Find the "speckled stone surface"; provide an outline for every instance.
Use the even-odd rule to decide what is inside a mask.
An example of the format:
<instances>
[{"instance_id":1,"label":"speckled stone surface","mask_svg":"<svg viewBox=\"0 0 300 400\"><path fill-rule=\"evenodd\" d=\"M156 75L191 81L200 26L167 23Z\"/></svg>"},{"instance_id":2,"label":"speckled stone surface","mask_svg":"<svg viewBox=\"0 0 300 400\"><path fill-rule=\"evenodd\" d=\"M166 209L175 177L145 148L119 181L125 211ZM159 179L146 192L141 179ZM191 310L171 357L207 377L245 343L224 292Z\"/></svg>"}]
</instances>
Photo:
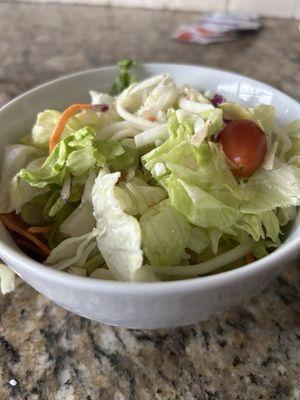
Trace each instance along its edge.
<instances>
[{"instance_id":1,"label":"speckled stone surface","mask_svg":"<svg viewBox=\"0 0 300 400\"><path fill-rule=\"evenodd\" d=\"M179 329L152 331L135 331L113 328L78 317L56 306L21 281L15 292L0 298L0 400L153 400L193 399L208 400L300 400L300 267L296 264L289 267L266 291L240 307L204 323ZM92 7L0 3L0 102L4 103L17 94L42 82L65 73L116 62L121 57L130 57L143 61L166 61L204 64L237 71L267 82L300 99L300 35L297 22L266 19L264 30L257 34L244 37L240 41L207 47L186 45L170 40L170 34L180 24L191 20L196 16L177 12L107 9Z\"/></svg>"}]
</instances>

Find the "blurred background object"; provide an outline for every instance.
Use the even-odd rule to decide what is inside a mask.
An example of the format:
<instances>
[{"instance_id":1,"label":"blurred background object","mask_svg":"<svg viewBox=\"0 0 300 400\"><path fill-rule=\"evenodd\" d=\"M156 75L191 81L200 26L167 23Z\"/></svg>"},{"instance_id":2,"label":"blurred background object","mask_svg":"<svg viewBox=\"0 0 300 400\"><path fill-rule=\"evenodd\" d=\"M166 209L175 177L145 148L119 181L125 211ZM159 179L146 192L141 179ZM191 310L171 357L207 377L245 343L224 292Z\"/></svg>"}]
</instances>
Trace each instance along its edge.
<instances>
[{"instance_id":1,"label":"blurred background object","mask_svg":"<svg viewBox=\"0 0 300 400\"><path fill-rule=\"evenodd\" d=\"M34 2L82 4L101 5L108 5L112 6L125 7L159 9L161 9L195 11L205 12L220 11L225 11L242 14L255 14L260 16L264 16L300 19L300 0L251 0L245 1L247 0L30 0ZM29 0L10 0L10 2L26 2Z\"/></svg>"},{"instance_id":2,"label":"blurred background object","mask_svg":"<svg viewBox=\"0 0 300 400\"><path fill-rule=\"evenodd\" d=\"M241 16L224 11L226 12L222 12L210 13L200 18L192 24L186 25L182 25L175 34L174 38L180 41L188 43L195 43L205 45L215 43L219 43L232 40L239 38L242 33L247 33L259 30L262 25L258 18L246 16L246 15Z\"/></svg>"}]
</instances>

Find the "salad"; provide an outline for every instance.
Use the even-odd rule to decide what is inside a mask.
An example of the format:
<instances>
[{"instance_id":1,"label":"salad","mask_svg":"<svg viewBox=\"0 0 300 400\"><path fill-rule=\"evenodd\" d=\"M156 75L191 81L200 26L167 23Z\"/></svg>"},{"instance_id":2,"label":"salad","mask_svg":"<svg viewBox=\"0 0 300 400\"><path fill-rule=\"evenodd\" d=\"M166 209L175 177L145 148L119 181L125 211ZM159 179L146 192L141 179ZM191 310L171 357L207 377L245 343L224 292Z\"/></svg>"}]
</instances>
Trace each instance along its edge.
<instances>
[{"instance_id":1,"label":"salad","mask_svg":"<svg viewBox=\"0 0 300 400\"><path fill-rule=\"evenodd\" d=\"M170 75L164 73L139 82L132 73L133 61L126 60L119 63L119 74L111 94L91 91L91 102L87 104L72 104L65 111L45 110L39 113L31 132L17 144L7 146L4 152L0 193L0 219L23 251L50 267L78 275L110 280L141 281L173 280L202 276L238 267L264 257L281 244L289 222L295 218L296 207L300 205L300 119L282 127L275 125L275 110L273 106L262 104L252 108L228 101L219 94L200 91L187 85L179 88Z\"/></svg>"}]
</instances>

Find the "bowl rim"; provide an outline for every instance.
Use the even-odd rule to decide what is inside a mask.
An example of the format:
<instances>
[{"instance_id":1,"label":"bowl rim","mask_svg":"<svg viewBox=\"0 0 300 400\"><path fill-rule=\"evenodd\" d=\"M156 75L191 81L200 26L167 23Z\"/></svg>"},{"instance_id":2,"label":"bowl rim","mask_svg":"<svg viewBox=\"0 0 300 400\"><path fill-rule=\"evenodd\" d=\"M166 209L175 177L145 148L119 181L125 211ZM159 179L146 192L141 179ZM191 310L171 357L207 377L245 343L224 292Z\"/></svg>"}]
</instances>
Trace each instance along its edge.
<instances>
[{"instance_id":1,"label":"bowl rim","mask_svg":"<svg viewBox=\"0 0 300 400\"><path fill-rule=\"evenodd\" d=\"M36 261L28 256L19 249L15 249L6 244L0 239L0 255L10 263L11 262L21 268L29 270L35 275L47 280L58 283L62 280L67 285L82 287L82 285L86 285L93 290L97 289L104 292L114 291L124 293L151 295L155 289L155 291L167 293L188 289L189 290L195 290L201 287L209 288L223 285L241 279L246 279L255 276L260 272L272 269L279 263L285 259L290 259L297 251L300 246L300 237L289 241L261 259L234 269L207 276L171 281L147 282L111 281L79 276L55 269ZM191 67L224 73L235 78L245 78L266 88L290 101L294 102L300 112L300 106L299 102L283 92L272 86L263 82L233 71L201 65L176 63L150 62L152 63L140 63L139 66L144 67L152 67L157 66L170 67L179 66L184 68ZM37 91L66 80L84 76L105 70L116 70L118 66L112 65L107 65L99 67L80 71L64 75L46 82L38 85L29 90L22 93L0 108L0 114L15 103ZM7 230L1 222L1 230Z\"/></svg>"}]
</instances>

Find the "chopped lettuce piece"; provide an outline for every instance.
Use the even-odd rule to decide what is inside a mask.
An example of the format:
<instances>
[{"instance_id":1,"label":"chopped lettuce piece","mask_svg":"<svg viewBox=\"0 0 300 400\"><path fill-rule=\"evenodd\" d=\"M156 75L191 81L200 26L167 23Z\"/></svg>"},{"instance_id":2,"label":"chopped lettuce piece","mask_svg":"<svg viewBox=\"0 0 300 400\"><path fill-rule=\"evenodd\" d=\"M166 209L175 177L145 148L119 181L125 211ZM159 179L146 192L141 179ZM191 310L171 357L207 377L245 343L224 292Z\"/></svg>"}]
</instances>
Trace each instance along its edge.
<instances>
[{"instance_id":1,"label":"chopped lettuce piece","mask_svg":"<svg viewBox=\"0 0 300 400\"><path fill-rule=\"evenodd\" d=\"M91 279L92 278L104 280L115 280L114 276L113 275L110 270L103 268L98 268L90 274Z\"/></svg>"},{"instance_id":2,"label":"chopped lettuce piece","mask_svg":"<svg viewBox=\"0 0 300 400\"><path fill-rule=\"evenodd\" d=\"M0 262L0 292L4 295L15 290L15 275L13 271L8 267Z\"/></svg>"},{"instance_id":3,"label":"chopped lettuce piece","mask_svg":"<svg viewBox=\"0 0 300 400\"><path fill-rule=\"evenodd\" d=\"M156 282L160 281L160 280L153 271L151 267L147 265L144 265L136 271L134 276L135 280L135 282Z\"/></svg>"},{"instance_id":4,"label":"chopped lettuce piece","mask_svg":"<svg viewBox=\"0 0 300 400\"><path fill-rule=\"evenodd\" d=\"M66 164L68 171L74 176L82 176L86 175L91 168L98 163L102 164L106 160L96 153L98 152L93 145L88 145L80 149L71 152L67 159Z\"/></svg>"},{"instance_id":5,"label":"chopped lettuce piece","mask_svg":"<svg viewBox=\"0 0 300 400\"><path fill-rule=\"evenodd\" d=\"M148 208L153 206L161 201L167 197L166 191L162 188L158 186L151 186L142 180L136 177L126 182L120 182L118 186L115 189L115 194L119 201L124 211L131 215L143 214Z\"/></svg>"},{"instance_id":6,"label":"chopped lettuce piece","mask_svg":"<svg viewBox=\"0 0 300 400\"><path fill-rule=\"evenodd\" d=\"M252 120L257 123L264 132L268 134L270 133L274 127L275 117L275 110L273 106L269 105L262 104L252 108L250 108L234 103L225 102L218 106L223 110L225 120L230 120L243 119Z\"/></svg>"},{"instance_id":7,"label":"chopped lettuce piece","mask_svg":"<svg viewBox=\"0 0 300 400\"><path fill-rule=\"evenodd\" d=\"M133 168L137 170L139 162L139 154L135 145L134 139L128 138L120 141L119 145L122 146L122 151L116 151L113 157L107 157L107 164L109 168L112 172L116 172L120 171L123 175ZM111 144L114 142L106 142Z\"/></svg>"},{"instance_id":8,"label":"chopped lettuce piece","mask_svg":"<svg viewBox=\"0 0 300 400\"><path fill-rule=\"evenodd\" d=\"M274 106L261 104L251 109L250 110L253 119L260 127L265 133L270 134L272 131L274 127L275 119L275 110Z\"/></svg>"},{"instance_id":9,"label":"chopped lettuce piece","mask_svg":"<svg viewBox=\"0 0 300 400\"><path fill-rule=\"evenodd\" d=\"M284 130L285 130L285 133L291 138L296 138L300 139L300 118L289 123Z\"/></svg>"},{"instance_id":10,"label":"chopped lettuce piece","mask_svg":"<svg viewBox=\"0 0 300 400\"><path fill-rule=\"evenodd\" d=\"M265 235L263 230L261 218L260 219L257 215L246 214L237 226L236 231L242 230L249 234L251 236L252 236L255 241L257 241L261 238L265 239Z\"/></svg>"},{"instance_id":11,"label":"chopped lettuce piece","mask_svg":"<svg viewBox=\"0 0 300 400\"><path fill-rule=\"evenodd\" d=\"M15 145L9 145L5 147L1 173L0 194L0 211L3 213L7 213L13 211L16 205L13 202L12 196L18 191L23 192L27 192L28 187L20 189L18 180L15 178L20 170L28 165L33 160L42 156L43 152L42 150L32 146L19 144ZM20 204L25 204L22 200L18 202L18 213ZM26 195L26 200L31 197L31 193Z\"/></svg>"},{"instance_id":12,"label":"chopped lettuce piece","mask_svg":"<svg viewBox=\"0 0 300 400\"><path fill-rule=\"evenodd\" d=\"M32 171L27 169L22 169L19 173L19 177L27 181L31 186L35 186L39 188L43 188L50 184L54 184L62 186L66 171L66 161L68 152L67 144L64 139L55 148L54 150L45 161L41 167L37 169Z\"/></svg>"},{"instance_id":13,"label":"chopped lettuce piece","mask_svg":"<svg viewBox=\"0 0 300 400\"><path fill-rule=\"evenodd\" d=\"M177 118L175 110L169 110L168 115L168 120L169 138L160 146L155 148L151 151L143 156L142 155L142 160L146 169L150 171L153 167L155 163L165 161L168 154L170 150L188 142L193 133L193 123L188 120L181 124L179 122Z\"/></svg>"},{"instance_id":14,"label":"chopped lettuce piece","mask_svg":"<svg viewBox=\"0 0 300 400\"><path fill-rule=\"evenodd\" d=\"M241 206L241 211L247 213L254 213L273 210L279 207L283 207L296 206L300 205L300 169L296 167L284 164L279 164L278 168L269 171L261 170L249 178L248 182L241 185L241 190L247 191L248 195L248 200L242 201Z\"/></svg>"},{"instance_id":15,"label":"chopped lettuce piece","mask_svg":"<svg viewBox=\"0 0 300 400\"><path fill-rule=\"evenodd\" d=\"M49 208L47 218L49 220L48 222L53 224L53 228L49 235L48 242L50 249L54 248L61 242L65 239L65 235L61 234L60 230L59 229L60 227L63 223L74 211L78 205L78 201L73 203L69 202L65 204L55 213L54 217L50 217L49 214ZM45 215L47 211L45 209L44 211L44 215Z\"/></svg>"},{"instance_id":16,"label":"chopped lettuce piece","mask_svg":"<svg viewBox=\"0 0 300 400\"><path fill-rule=\"evenodd\" d=\"M282 151L281 152L282 160L286 161L290 164L295 166L300 167L300 119L291 122L286 128L282 130L280 135Z\"/></svg>"},{"instance_id":17,"label":"chopped lettuce piece","mask_svg":"<svg viewBox=\"0 0 300 400\"><path fill-rule=\"evenodd\" d=\"M284 226L288 224L291 221L295 219L297 210L295 206L289 206L291 207L279 208L277 214L277 215L279 223L280 226Z\"/></svg>"},{"instance_id":18,"label":"chopped lettuce piece","mask_svg":"<svg viewBox=\"0 0 300 400\"><path fill-rule=\"evenodd\" d=\"M51 218L55 216L64 206L65 204L64 200L60 197L58 197L58 198L51 208L50 207L49 213L49 217Z\"/></svg>"},{"instance_id":19,"label":"chopped lettuce piece","mask_svg":"<svg viewBox=\"0 0 300 400\"><path fill-rule=\"evenodd\" d=\"M93 230L96 223L95 219L93 215L92 196L92 190L96 177L95 171L91 170L85 184L85 187L81 203L68 217L62 224L59 228L60 233L64 235L72 237L76 237L84 235Z\"/></svg>"},{"instance_id":20,"label":"chopped lettuce piece","mask_svg":"<svg viewBox=\"0 0 300 400\"><path fill-rule=\"evenodd\" d=\"M103 141L99 140L95 143L98 149L103 155L104 156L106 161L108 162L113 160L122 155L125 154L126 150L119 141L110 140L108 141L103 140ZM124 143L126 144L126 140Z\"/></svg>"},{"instance_id":21,"label":"chopped lettuce piece","mask_svg":"<svg viewBox=\"0 0 300 400\"><path fill-rule=\"evenodd\" d=\"M219 248L219 244L220 240L223 235L223 233L220 229L213 227L208 230L208 232L210 244L211 249L215 255L218 253Z\"/></svg>"},{"instance_id":22,"label":"chopped lettuce piece","mask_svg":"<svg viewBox=\"0 0 300 400\"><path fill-rule=\"evenodd\" d=\"M280 227L278 219L274 211L269 211L267 212L263 212L259 217L261 218L262 222L264 228L266 233L266 237L270 238L274 243L279 242Z\"/></svg>"},{"instance_id":23,"label":"chopped lettuce piece","mask_svg":"<svg viewBox=\"0 0 300 400\"><path fill-rule=\"evenodd\" d=\"M23 205L29 202L37 196L39 196L49 191L49 187L40 188L31 186L27 181L20 179L18 175L15 175L11 182L9 189L10 196L13 209L15 210L17 214L21 212ZM40 167L44 163L45 157L35 159L25 166L29 170L33 170Z\"/></svg>"},{"instance_id":24,"label":"chopped lettuce piece","mask_svg":"<svg viewBox=\"0 0 300 400\"><path fill-rule=\"evenodd\" d=\"M223 203L212 195L199 187L199 186L189 184L182 180L172 176L168 180L168 192L171 204L187 218L194 225L207 228L215 227L227 233L231 233L232 231L231 227L238 221L239 215L235 209Z\"/></svg>"},{"instance_id":25,"label":"chopped lettuce piece","mask_svg":"<svg viewBox=\"0 0 300 400\"><path fill-rule=\"evenodd\" d=\"M197 130L196 126L197 122L196 120L195 127L195 134L192 136L191 141L192 144L198 147L201 145L206 138L211 136L217 133L222 129L223 125L223 114L222 110L218 109L215 109L206 120L205 124L201 126L199 130Z\"/></svg>"},{"instance_id":26,"label":"chopped lettuce piece","mask_svg":"<svg viewBox=\"0 0 300 400\"><path fill-rule=\"evenodd\" d=\"M70 267L76 267L80 268L83 267L89 256L94 251L97 246L95 239L96 233L95 229L93 231L87 234L78 237L74 237L68 238L59 243L58 246L51 250L50 254L46 261L46 264L50 265L59 270L64 270Z\"/></svg>"},{"instance_id":27,"label":"chopped lettuce piece","mask_svg":"<svg viewBox=\"0 0 300 400\"><path fill-rule=\"evenodd\" d=\"M114 188L120 176L118 172L110 174L100 171L92 191L92 199L94 210L94 215L97 222L96 227L96 237L98 247L105 260L108 267L116 279L135 281L135 274L142 265L143 259L143 254L141 248L141 232L139 223L134 217L127 214L123 211L114 193Z\"/></svg>"},{"instance_id":28,"label":"chopped lettuce piece","mask_svg":"<svg viewBox=\"0 0 300 400\"><path fill-rule=\"evenodd\" d=\"M219 106L223 111L224 118L227 120L246 119L252 119L251 113L249 109L248 108L236 103L232 103L226 102L219 105Z\"/></svg>"},{"instance_id":29,"label":"chopped lettuce piece","mask_svg":"<svg viewBox=\"0 0 300 400\"><path fill-rule=\"evenodd\" d=\"M141 217L140 222L142 233L143 250L151 265L175 265L180 262L185 255L185 250L189 241L191 228L187 220L171 206L168 201L167 202L163 202L152 208Z\"/></svg>"},{"instance_id":30,"label":"chopped lettuce piece","mask_svg":"<svg viewBox=\"0 0 300 400\"><path fill-rule=\"evenodd\" d=\"M265 242L264 240L260 240L260 241L254 243L252 250L252 253L256 259L259 259L265 257L267 254L268 256L268 251L267 251Z\"/></svg>"},{"instance_id":31,"label":"chopped lettuce piece","mask_svg":"<svg viewBox=\"0 0 300 400\"><path fill-rule=\"evenodd\" d=\"M73 177L82 177L86 175L90 169L95 166L99 167L104 164L106 159L111 160L122 155L125 151L119 143L117 144L113 142L105 145L101 143L97 143L95 139L95 132L93 128L89 127L85 127L68 136L59 142L52 153L48 157L40 168L34 170L22 169L19 173L20 178L25 180L32 186L43 188L49 184L62 186L68 171ZM100 151L102 147L104 154Z\"/></svg>"},{"instance_id":32,"label":"chopped lettuce piece","mask_svg":"<svg viewBox=\"0 0 300 400\"><path fill-rule=\"evenodd\" d=\"M208 239L203 230L199 228L193 228L186 218L173 207L171 206L169 201L166 200L151 208L141 216L140 222L142 233L143 250L151 265L164 265L169 266L178 264L187 256L186 249L189 248L200 253L208 244Z\"/></svg>"}]
</instances>

